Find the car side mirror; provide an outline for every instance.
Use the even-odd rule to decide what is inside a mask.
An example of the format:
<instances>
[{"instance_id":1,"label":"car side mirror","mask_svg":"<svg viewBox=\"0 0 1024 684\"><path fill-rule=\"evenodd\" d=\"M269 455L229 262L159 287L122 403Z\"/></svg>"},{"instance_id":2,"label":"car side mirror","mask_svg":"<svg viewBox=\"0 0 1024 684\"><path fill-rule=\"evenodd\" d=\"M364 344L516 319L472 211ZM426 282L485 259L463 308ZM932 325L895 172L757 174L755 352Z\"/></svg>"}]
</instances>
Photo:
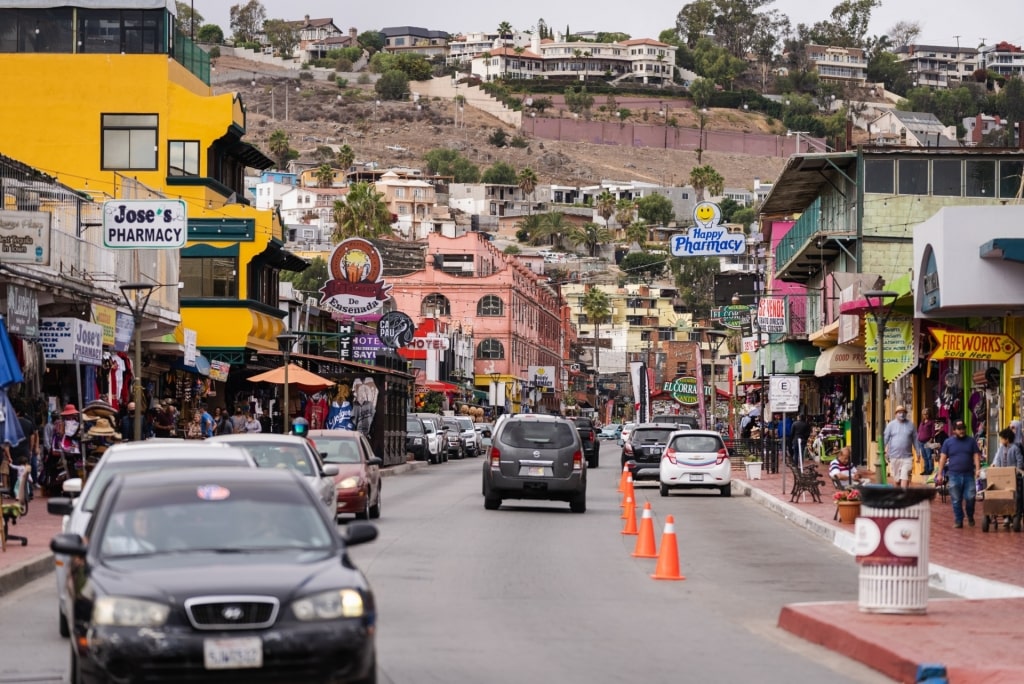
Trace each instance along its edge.
<instances>
[{"instance_id":1,"label":"car side mirror","mask_svg":"<svg viewBox=\"0 0 1024 684\"><path fill-rule=\"evenodd\" d=\"M54 515L70 515L73 510L73 499L66 497L55 497L47 500L47 512Z\"/></svg>"},{"instance_id":2,"label":"car side mirror","mask_svg":"<svg viewBox=\"0 0 1024 684\"><path fill-rule=\"evenodd\" d=\"M81 535L69 533L61 533L54 536L50 543L50 547L51 551L68 555L80 557L86 555L88 548Z\"/></svg>"},{"instance_id":3,"label":"car side mirror","mask_svg":"<svg viewBox=\"0 0 1024 684\"><path fill-rule=\"evenodd\" d=\"M369 466L381 467L383 464L383 460L380 458L375 456L370 458L367 462Z\"/></svg>"},{"instance_id":4,"label":"car side mirror","mask_svg":"<svg viewBox=\"0 0 1024 684\"><path fill-rule=\"evenodd\" d=\"M62 485L62 491L68 494L73 495L81 493L83 482L81 478L71 478L64 481Z\"/></svg>"},{"instance_id":5,"label":"car side mirror","mask_svg":"<svg viewBox=\"0 0 1024 684\"><path fill-rule=\"evenodd\" d=\"M369 542L375 540L378 535L378 530L376 526L372 524L363 522L352 522L347 525L345 531L341 536L347 546L353 546Z\"/></svg>"},{"instance_id":6,"label":"car side mirror","mask_svg":"<svg viewBox=\"0 0 1024 684\"><path fill-rule=\"evenodd\" d=\"M338 475L340 471L338 466L334 464L324 464L322 471L324 476L328 476L333 477Z\"/></svg>"}]
</instances>

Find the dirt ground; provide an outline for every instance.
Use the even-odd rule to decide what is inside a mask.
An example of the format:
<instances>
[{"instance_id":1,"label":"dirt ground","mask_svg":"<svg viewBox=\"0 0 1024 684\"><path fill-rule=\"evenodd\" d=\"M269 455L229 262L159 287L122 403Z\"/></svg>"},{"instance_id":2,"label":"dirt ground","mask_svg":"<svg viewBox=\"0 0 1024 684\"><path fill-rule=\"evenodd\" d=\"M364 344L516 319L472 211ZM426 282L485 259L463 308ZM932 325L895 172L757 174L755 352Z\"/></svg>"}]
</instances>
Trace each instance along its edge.
<instances>
[{"instance_id":1,"label":"dirt ground","mask_svg":"<svg viewBox=\"0 0 1024 684\"><path fill-rule=\"evenodd\" d=\"M329 82L299 81L285 77L273 78L273 68L260 64L256 88L248 78L214 86L215 93L239 91L249 113L246 140L268 153L267 140L275 130L283 129L303 160L315 161L318 146L349 144L356 153L357 162L377 162L380 167L424 167L423 155L434 148L449 147L458 150L482 170L501 160L517 170L532 167L542 184L589 185L605 180L639 181L669 185L686 185L691 168L697 165L695 150L666 150L564 142L525 138L526 147L496 147L487 142L496 128L504 128L511 141L519 132L478 110L467 106L456 122L453 103L421 98L418 106L409 102L376 101L372 86L349 83L343 89ZM751 189L755 177L766 183L772 182L782 170L785 159L710 152L703 153L703 163L712 165L725 179L727 187ZM762 115L711 109L705 129L780 133ZM252 71L254 63L232 57L221 57L214 61L218 70ZM672 108L679 126L697 128L696 114L684 107ZM612 113L599 111L601 100L596 97L594 118L608 117Z\"/></svg>"}]
</instances>

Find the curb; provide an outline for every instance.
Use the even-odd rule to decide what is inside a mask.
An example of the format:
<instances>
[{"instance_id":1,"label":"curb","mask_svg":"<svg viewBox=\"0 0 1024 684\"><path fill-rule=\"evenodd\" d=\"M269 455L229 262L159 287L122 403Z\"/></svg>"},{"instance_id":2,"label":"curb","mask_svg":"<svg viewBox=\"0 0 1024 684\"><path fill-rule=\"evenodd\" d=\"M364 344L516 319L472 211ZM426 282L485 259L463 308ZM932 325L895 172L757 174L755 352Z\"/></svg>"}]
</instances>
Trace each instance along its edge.
<instances>
[{"instance_id":1,"label":"curb","mask_svg":"<svg viewBox=\"0 0 1024 684\"><path fill-rule=\"evenodd\" d=\"M732 481L734 494L749 497L756 502L816 536L830 542L838 549L849 555L854 556L855 537L853 533L832 526L788 503L780 500L742 480L733 479ZM973 599L1008 598L1024 598L1024 587L1009 584L976 576L929 562L929 587L964 598Z\"/></svg>"},{"instance_id":2,"label":"curb","mask_svg":"<svg viewBox=\"0 0 1024 684\"><path fill-rule=\"evenodd\" d=\"M387 477L397 475L427 467L427 461L408 461L398 465L380 469L380 477Z\"/></svg>"},{"instance_id":3,"label":"curb","mask_svg":"<svg viewBox=\"0 0 1024 684\"><path fill-rule=\"evenodd\" d=\"M0 572L0 597L10 593L24 585L52 571L54 567L54 555L47 551L45 554L23 562L8 569Z\"/></svg>"}]
</instances>

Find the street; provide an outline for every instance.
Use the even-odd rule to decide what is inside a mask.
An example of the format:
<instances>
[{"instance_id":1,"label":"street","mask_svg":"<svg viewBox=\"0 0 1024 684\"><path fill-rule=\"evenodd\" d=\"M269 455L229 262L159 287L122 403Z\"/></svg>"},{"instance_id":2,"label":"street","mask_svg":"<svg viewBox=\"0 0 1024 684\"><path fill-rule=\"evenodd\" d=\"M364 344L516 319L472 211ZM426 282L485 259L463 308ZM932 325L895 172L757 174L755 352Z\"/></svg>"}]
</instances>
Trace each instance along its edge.
<instances>
[{"instance_id":1,"label":"street","mask_svg":"<svg viewBox=\"0 0 1024 684\"><path fill-rule=\"evenodd\" d=\"M681 493L664 500L650 484L637 488L637 499L652 502L659 549L665 515L675 515L683 582L650 580L656 561L630 557L636 537L621 535L617 469L607 467L589 471L588 512L580 516L561 503L509 501L498 511L483 510L479 459L468 459L385 479L379 540L351 551L352 557L368 576L377 596L379 617L378 650L380 681L399 684L468 683L673 681L712 682L886 682L891 681L862 665L791 636L775 627L781 606L792 602L855 600L857 568L851 558L743 497L724 498L715 493ZM5 653L19 655L0 662L0 682L59 681L67 665L67 642L57 637L54 578L47 575L0 600L0 613Z\"/></svg>"}]
</instances>

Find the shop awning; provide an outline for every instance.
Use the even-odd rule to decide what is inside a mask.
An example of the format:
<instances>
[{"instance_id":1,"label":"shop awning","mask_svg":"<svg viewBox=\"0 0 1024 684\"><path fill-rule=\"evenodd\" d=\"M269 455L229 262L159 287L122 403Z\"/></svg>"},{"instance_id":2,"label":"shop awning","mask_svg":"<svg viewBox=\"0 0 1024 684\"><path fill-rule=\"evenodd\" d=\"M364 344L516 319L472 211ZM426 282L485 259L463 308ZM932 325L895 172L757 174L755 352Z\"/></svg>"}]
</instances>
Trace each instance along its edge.
<instances>
[{"instance_id":1,"label":"shop awning","mask_svg":"<svg viewBox=\"0 0 1024 684\"><path fill-rule=\"evenodd\" d=\"M980 258L993 259L999 259L1021 263L1024 263L1024 239L1018 238L1005 237L988 241L980 246L979 253Z\"/></svg>"},{"instance_id":2,"label":"shop awning","mask_svg":"<svg viewBox=\"0 0 1024 684\"><path fill-rule=\"evenodd\" d=\"M838 345L822 351L815 364L814 372L816 376L821 377L836 374L866 374L874 372L865 363L865 352L863 348L851 345Z\"/></svg>"},{"instance_id":3,"label":"shop awning","mask_svg":"<svg viewBox=\"0 0 1024 684\"><path fill-rule=\"evenodd\" d=\"M458 393L462 390L456 385L441 381L428 381L417 385L433 392L452 393Z\"/></svg>"}]
</instances>

